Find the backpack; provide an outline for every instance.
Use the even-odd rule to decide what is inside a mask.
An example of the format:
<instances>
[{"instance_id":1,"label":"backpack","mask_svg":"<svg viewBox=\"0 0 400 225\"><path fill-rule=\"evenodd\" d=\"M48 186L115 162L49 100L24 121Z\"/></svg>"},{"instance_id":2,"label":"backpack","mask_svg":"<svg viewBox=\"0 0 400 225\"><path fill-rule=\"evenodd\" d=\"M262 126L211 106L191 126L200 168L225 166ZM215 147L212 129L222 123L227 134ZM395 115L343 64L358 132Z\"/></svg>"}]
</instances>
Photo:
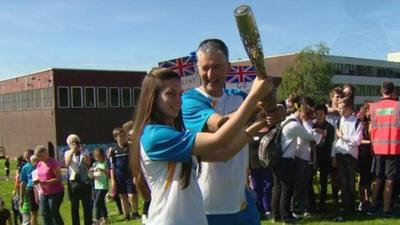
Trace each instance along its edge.
<instances>
[{"instance_id":1,"label":"backpack","mask_svg":"<svg viewBox=\"0 0 400 225\"><path fill-rule=\"evenodd\" d=\"M340 123L342 122L340 122L342 117L339 117L339 118L336 123L336 125L337 127L335 128L339 130L340 128ZM355 129L356 131L358 127L361 122L361 120L357 118L355 125Z\"/></svg>"},{"instance_id":2,"label":"backpack","mask_svg":"<svg viewBox=\"0 0 400 225\"><path fill-rule=\"evenodd\" d=\"M288 124L293 121L297 120L293 118L286 121L286 122L281 125L274 128L264 135L260 142L259 148L258 150L258 154L261 166L265 168L272 168L277 166L282 158L282 157L284 153L292 143L293 141L289 143L289 145L284 149L282 149L281 142L282 131L284 127Z\"/></svg>"}]
</instances>

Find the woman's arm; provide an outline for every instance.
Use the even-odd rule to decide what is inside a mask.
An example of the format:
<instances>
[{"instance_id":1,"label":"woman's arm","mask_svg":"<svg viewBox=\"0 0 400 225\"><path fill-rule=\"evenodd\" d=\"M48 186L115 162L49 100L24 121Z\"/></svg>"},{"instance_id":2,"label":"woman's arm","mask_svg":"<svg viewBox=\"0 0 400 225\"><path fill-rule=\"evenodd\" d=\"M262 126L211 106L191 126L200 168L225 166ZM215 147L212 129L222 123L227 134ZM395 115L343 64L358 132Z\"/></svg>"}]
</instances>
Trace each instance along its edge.
<instances>
[{"instance_id":1,"label":"woman's arm","mask_svg":"<svg viewBox=\"0 0 400 225\"><path fill-rule=\"evenodd\" d=\"M203 156L203 157L212 151L223 148L229 145L240 132L244 132L240 129L242 129L255 109L257 102L262 99L266 95L265 91L268 87L270 81L256 79L253 84L253 86L248 96L241 105L238 109L226 123L213 134L207 133L198 133L194 144L192 154L194 155Z\"/></svg>"},{"instance_id":2,"label":"woman's arm","mask_svg":"<svg viewBox=\"0 0 400 225\"><path fill-rule=\"evenodd\" d=\"M62 176L60 167L56 167L58 168L53 169L53 171L56 177L48 180L44 182L41 183L50 184L61 182L62 182Z\"/></svg>"},{"instance_id":3,"label":"woman's arm","mask_svg":"<svg viewBox=\"0 0 400 225\"><path fill-rule=\"evenodd\" d=\"M202 161L214 162L225 161L229 160L239 152L249 141L256 133L258 131L264 127L265 127L266 123L267 122L262 121L258 121L251 125L247 128L242 130L227 147L215 150L201 156Z\"/></svg>"}]
</instances>

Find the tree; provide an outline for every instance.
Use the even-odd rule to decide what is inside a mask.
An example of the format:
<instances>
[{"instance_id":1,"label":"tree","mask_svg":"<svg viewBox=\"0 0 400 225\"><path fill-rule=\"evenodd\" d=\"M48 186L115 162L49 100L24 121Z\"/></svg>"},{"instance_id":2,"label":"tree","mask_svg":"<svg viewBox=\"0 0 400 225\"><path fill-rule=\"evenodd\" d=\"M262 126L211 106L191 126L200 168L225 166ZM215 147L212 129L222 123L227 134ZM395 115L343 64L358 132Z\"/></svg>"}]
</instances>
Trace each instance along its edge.
<instances>
[{"instance_id":1,"label":"tree","mask_svg":"<svg viewBox=\"0 0 400 225\"><path fill-rule=\"evenodd\" d=\"M316 103L325 103L328 98L329 91L331 87L331 78L334 72L334 65L326 60L326 56L329 55L329 49L325 44L321 43L314 46L310 46L303 49L296 57L294 63L287 67L282 74L282 80L277 93L279 99L282 100L286 99L291 94L297 94L300 96L307 96L313 98Z\"/></svg>"}]
</instances>

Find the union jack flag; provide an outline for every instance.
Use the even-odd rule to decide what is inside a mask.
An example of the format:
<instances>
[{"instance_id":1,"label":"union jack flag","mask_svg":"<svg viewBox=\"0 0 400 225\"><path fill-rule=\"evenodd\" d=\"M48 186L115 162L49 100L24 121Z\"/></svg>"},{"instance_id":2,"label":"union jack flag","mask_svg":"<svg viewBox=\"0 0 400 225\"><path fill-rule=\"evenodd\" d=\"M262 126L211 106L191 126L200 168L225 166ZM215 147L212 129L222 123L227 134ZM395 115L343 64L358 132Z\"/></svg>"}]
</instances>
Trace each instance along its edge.
<instances>
[{"instance_id":1,"label":"union jack flag","mask_svg":"<svg viewBox=\"0 0 400 225\"><path fill-rule=\"evenodd\" d=\"M166 61L165 61L159 63L159 67L168 68L174 71L180 75L181 77L193 75L195 73L195 69L196 65L195 66L195 61L193 58L193 57L188 56L186 57L178 58Z\"/></svg>"},{"instance_id":2,"label":"union jack flag","mask_svg":"<svg viewBox=\"0 0 400 225\"><path fill-rule=\"evenodd\" d=\"M226 82L229 83L240 83L253 82L253 81L256 77L256 72L254 66L232 66L230 71L228 75L226 77Z\"/></svg>"}]
</instances>

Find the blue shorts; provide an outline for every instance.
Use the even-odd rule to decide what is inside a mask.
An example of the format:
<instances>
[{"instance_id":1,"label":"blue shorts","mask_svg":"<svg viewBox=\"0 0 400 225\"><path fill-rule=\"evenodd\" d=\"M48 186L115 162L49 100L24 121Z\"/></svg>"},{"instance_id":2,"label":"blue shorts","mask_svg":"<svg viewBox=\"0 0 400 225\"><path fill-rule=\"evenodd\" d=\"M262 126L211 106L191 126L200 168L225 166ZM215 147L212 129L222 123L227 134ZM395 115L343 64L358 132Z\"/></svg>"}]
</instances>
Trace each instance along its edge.
<instances>
[{"instance_id":1,"label":"blue shorts","mask_svg":"<svg viewBox=\"0 0 400 225\"><path fill-rule=\"evenodd\" d=\"M250 191L246 189L246 195L247 205L245 209L233 214L225 214L207 215L208 224L211 225L261 225L258 209L257 209L254 197Z\"/></svg>"},{"instance_id":2,"label":"blue shorts","mask_svg":"<svg viewBox=\"0 0 400 225\"><path fill-rule=\"evenodd\" d=\"M136 194L137 192L135 185L133 184L132 177L118 177L117 175L116 180L116 188L117 194Z\"/></svg>"}]
</instances>

